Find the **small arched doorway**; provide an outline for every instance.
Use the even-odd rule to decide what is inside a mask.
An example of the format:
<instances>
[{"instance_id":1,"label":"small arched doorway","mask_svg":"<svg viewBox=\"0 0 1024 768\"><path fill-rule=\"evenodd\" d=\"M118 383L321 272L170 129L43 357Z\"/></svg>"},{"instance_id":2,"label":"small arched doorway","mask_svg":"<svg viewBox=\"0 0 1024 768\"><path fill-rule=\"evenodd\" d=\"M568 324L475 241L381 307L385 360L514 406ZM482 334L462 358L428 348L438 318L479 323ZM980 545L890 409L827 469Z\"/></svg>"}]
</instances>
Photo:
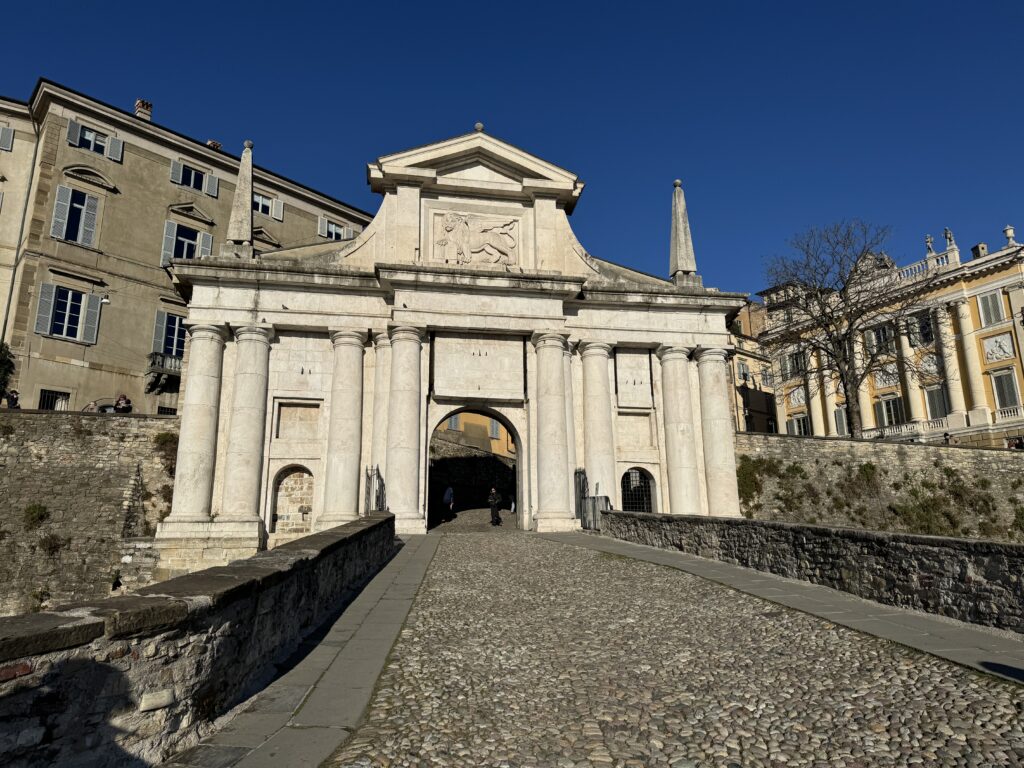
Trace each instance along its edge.
<instances>
[{"instance_id":1,"label":"small arched doorway","mask_svg":"<svg viewBox=\"0 0 1024 768\"><path fill-rule=\"evenodd\" d=\"M463 408L451 412L437 424L431 435L428 456L427 501L427 529L445 525L447 530L486 530L490 517L488 499L492 487L501 496L500 515L504 526L515 527L519 501L518 459L521 451L517 433L500 414L488 410ZM451 504L445 501L451 488Z\"/></svg>"},{"instance_id":2,"label":"small arched doorway","mask_svg":"<svg viewBox=\"0 0 1024 768\"><path fill-rule=\"evenodd\" d=\"M620 488L623 511L651 514L654 510L654 477L646 470L639 467L632 467L623 474L620 483Z\"/></svg>"},{"instance_id":3,"label":"small arched doorway","mask_svg":"<svg viewBox=\"0 0 1024 768\"><path fill-rule=\"evenodd\" d=\"M297 464L283 468L278 474L274 482L273 509L271 519L271 532L284 534L307 533L311 528L311 517L314 489L314 479L312 473L306 468Z\"/></svg>"}]
</instances>

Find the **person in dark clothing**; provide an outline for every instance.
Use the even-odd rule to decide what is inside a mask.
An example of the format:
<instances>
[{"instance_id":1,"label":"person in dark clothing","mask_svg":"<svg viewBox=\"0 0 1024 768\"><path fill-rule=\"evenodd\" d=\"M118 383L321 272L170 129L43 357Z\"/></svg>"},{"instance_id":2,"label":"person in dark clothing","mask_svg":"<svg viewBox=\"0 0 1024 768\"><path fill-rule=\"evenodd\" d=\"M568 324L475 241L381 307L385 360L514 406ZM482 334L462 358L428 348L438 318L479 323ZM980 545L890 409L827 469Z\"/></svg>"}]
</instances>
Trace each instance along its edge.
<instances>
[{"instance_id":1,"label":"person in dark clothing","mask_svg":"<svg viewBox=\"0 0 1024 768\"><path fill-rule=\"evenodd\" d=\"M121 414L132 413L132 401L124 394L120 394L117 399L114 406L114 412Z\"/></svg>"},{"instance_id":2,"label":"person in dark clothing","mask_svg":"<svg viewBox=\"0 0 1024 768\"><path fill-rule=\"evenodd\" d=\"M501 520L499 512L499 508L502 498L493 486L488 497L488 502L490 506L491 520L492 527L501 525Z\"/></svg>"},{"instance_id":3,"label":"person in dark clothing","mask_svg":"<svg viewBox=\"0 0 1024 768\"><path fill-rule=\"evenodd\" d=\"M448 486L445 491L443 497L443 502L447 519L453 519L454 493L452 486Z\"/></svg>"},{"instance_id":4,"label":"person in dark clothing","mask_svg":"<svg viewBox=\"0 0 1024 768\"><path fill-rule=\"evenodd\" d=\"M17 390L11 390L6 393L7 409L20 409L19 398L19 394Z\"/></svg>"}]
</instances>

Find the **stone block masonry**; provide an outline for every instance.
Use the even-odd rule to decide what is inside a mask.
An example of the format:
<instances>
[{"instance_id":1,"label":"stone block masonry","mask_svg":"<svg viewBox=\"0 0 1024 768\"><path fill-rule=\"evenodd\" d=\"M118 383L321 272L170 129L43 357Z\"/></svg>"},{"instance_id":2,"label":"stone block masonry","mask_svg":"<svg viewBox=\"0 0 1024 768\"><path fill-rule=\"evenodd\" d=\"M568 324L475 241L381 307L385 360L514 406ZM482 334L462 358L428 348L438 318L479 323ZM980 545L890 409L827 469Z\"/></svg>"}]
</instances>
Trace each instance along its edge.
<instances>
[{"instance_id":1,"label":"stone block masonry","mask_svg":"<svg viewBox=\"0 0 1024 768\"><path fill-rule=\"evenodd\" d=\"M173 481L158 445L161 435L176 439L179 421L173 417L163 417L0 410L0 550L0 616L36 610L61 602L116 594L118 581L124 586L148 583L152 560L144 543L125 549L126 539L151 535L156 523L167 510Z\"/></svg>"},{"instance_id":2,"label":"stone block masonry","mask_svg":"<svg viewBox=\"0 0 1024 768\"><path fill-rule=\"evenodd\" d=\"M749 518L931 535L956 536L1018 542L1024 541L1024 451L1015 451L883 442L878 440L852 440L741 433L736 436L738 479L742 513Z\"/></svg>"},{"instance_id":3,"label":"stone block masonry","mask_svg":"<svg viewBox=\"0 0 1024 768\"><path fill-rule=\"evenodd\" d=\"M831 587L866 599L1018 632L1024 632L1024 603L1021 599L1021 575L1024 571L1024 546L987 541L912 535L739 519L609 512L602 516L602 534L616 539L683 552Z\"/></svg>"},{"instance_id":4,"label":"stone block masonry","mask_svg":"<svg viewBox=\"0 0 1024 768\"><path fill-rule=\"evenodd\" d=\"M53 611L0 619L0 766L153 764L195 743L212 728L212 721L263 686L306 636L342 609L394 554L394 517L375 515L300 539L247 559L145 587L136 594L65 606Z\"/></svg>"}]
</instances>

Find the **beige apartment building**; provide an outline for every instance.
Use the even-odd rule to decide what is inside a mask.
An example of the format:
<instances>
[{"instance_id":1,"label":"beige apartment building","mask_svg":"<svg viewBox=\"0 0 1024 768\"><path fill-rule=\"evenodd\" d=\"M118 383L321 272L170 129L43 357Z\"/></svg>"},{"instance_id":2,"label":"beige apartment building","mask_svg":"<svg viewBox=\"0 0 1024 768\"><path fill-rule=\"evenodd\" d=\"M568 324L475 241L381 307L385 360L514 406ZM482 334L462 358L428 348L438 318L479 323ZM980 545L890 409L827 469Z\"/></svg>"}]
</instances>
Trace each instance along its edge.
<instances>
[{"instance_id":1,"label":"beige apartment building","mask_svg":"<svg viewBox=\"0 0 1024 768\"><path fill-rule=\"evenodd\" d=\"M775 433L779 431L775 401L773 368L771 359L763 351L757 338L764 330L767 320L767 313L764 305L748 300L731 321L732 351L731 361L734 391L735 421L737 431L748 432Z\"/></svg>"},{"instance_id":2,"label":"beige apartment building","mask_svg":"<svg viewBox=\"0 0 1024 768\"><path fill-rule=\"evenodd\" d=\"M218 253L224 242L239 166L239 156L223 151L217 141L198 141L152 121L153 106L140 98L131 113L42 79L27 103L0 97L0 308L3 338L15 354L16 372L11 388L19 390L22 408L80 410L92 402L108 406L123 392L133 401L135 412L176 414L185 334L186 301L174 289L168 267L173 259L194 259ZM372 220L368 213L257 166L252 175L253 250L257 252L354 238Z\"/></svg>"},{"instance_id":3,"label":"beige apartment building","mask_svg":"<svg viewBox=\"0 0 1024 768\"><path fill-rule=\"evenodd\" d=\"M865 381L857 395L864 424L864 437L911 441L940 442L948 438L953 443L1005 448L1024 436L1024 410L1021 399L1024 292L1024 247L1016 242L1013 226L1002 230L1007 243L992 253L984 242L972 247L970 260L963 261L951 232L946 229L946 249L936 253L928 236L925 258L902 268L894 266L907 291L921 294L906 322L895 328L890 322L869 330L862 342L866 347L885 349L889 361ZM796 435L848 436L844 394L836 383L806 372L819 368L806 358L806 351L795 349L775 363L777 387L776 408L780 430ZM762 291L770 318L762 340L786 324L785 289Z\"/></svg>"}]
</instances>

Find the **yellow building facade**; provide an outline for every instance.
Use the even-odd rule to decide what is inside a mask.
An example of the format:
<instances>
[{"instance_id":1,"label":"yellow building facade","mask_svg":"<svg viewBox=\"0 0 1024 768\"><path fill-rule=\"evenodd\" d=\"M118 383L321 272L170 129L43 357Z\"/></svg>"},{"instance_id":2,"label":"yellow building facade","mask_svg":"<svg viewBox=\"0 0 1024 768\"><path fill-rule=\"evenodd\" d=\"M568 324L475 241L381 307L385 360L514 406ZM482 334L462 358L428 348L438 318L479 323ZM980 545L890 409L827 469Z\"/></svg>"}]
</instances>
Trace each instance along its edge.
<instances>
[{"instance_id":1,"label":"yellow building facade","mask_svg":"<svg viewBox=\"0 0 1024 768\"><path fill-rule=\"evenodd\" d=\"M864 381L857 395L864 425L864 437L927 442L948 442L991 447L1008 447L1024 435L1024 410L1021 399L1022 363L1021 346L1024 303L1024 248L1015 241L1013 227L1005 228L1006 245L991 253L983 242L971 249L971 259L964 261L949 232L946 251L934 252L929 242L927 258L898 270L899 279L906 282L908 292L922 293L898 328L889 323L870 330L857 342L868 347L882 344L888 362ZM780 433L840 437L848 435L844 393L836 380L818 373L822 366L805 351L793 350L774 363L778 391L775 404ZM765 334L769 336L786 322L782 291L764 291L769 318Z\"/></svg>"}]
</instances>

